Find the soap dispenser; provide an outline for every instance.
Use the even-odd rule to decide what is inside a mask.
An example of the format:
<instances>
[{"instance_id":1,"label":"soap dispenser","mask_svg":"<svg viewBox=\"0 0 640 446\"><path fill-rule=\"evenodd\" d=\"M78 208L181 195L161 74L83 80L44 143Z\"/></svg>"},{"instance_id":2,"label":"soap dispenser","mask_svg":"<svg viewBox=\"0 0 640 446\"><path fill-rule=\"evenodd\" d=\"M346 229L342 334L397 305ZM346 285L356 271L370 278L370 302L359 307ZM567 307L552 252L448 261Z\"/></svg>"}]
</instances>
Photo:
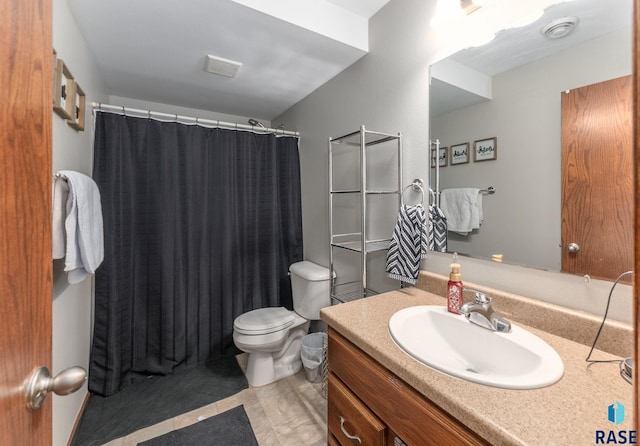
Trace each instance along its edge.
<instances>
[{"instance_id":1,"label":"soap dispenser","mask_svg":"<svg viewBox=\"0 0 640 446\"><path fill-rule=\"evenodd\" d=\"M460 267L461 265L457 263L452 263L450 266L451 271L450 272L447 293L447 307L448 311L459 315L459 309L462 304L462 293L463 287L461 279Z\"/></svg>"}]
</instances>

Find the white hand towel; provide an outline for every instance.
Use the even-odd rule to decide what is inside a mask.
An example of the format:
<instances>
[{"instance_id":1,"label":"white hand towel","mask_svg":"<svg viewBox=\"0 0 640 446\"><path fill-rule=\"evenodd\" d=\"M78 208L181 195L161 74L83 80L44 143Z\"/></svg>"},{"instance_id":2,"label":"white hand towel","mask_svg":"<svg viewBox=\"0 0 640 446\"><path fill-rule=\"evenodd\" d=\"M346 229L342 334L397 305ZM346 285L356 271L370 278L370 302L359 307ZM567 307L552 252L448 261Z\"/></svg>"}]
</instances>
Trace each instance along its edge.
<instances>
[{"instance_id":1,"label":"white hand towel","mask_svg":"<svg viewBox=\"0 0 640 446\"><path fill-rule=\"evenodd\" d=\"M67 217L65 221L65 227L67 239L65 269L68 273L68 281L73 284L82 281L90 274L94 274L104 257L103 234L103 222L99 190L95 182L89 177L81 173L67 170L58 172L66 178L69 186L69 194L67 202Z\"/></svg>"},{"instance_id":2,"label":"white hand towel","mask_svg":"<svg viewBox=\"0 0 640 446\"><path fill-rule=\"evenodd\" d=\"M60 259L65 257L65 229L66 207L69 191L69 187L66 179L58 176L54 176L53 181L52 206L53 215L52 228L52 259Z\"/></svg>"},{"instance_id":3,"label":"white hand towel","mask_svg":"<svg viewBox=\"0 0 640 446\"><path fill-rule=\"evenodd\" d=\"M482 200L479 188L454 188L452 189L445 189L441 192L440 207L447 220L447 227L448 231L456 232L461 234L466 235L474 229L478 229L483 221Z\"/></svg>"}]
</instances>

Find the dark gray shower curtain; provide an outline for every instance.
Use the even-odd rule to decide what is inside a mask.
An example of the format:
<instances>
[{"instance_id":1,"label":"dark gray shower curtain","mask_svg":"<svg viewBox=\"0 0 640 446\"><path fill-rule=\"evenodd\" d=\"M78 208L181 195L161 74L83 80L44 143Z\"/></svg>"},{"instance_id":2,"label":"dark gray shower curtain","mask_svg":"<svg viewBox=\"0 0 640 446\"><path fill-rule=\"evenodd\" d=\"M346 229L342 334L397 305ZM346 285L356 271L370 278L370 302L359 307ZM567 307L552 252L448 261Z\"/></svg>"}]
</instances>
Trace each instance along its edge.
<instances>
[{"instance_id":1,"label":"dark gray shower curtain","mask_svg":"<svg viewBox=\"0 0 640 446\"><path fill-rule=\"evenodd\" d=\"M105 258L95 278L95 322L89 374L89 391L108 396L142 377L154 374L168 374L175 370L235 353L232 337L233 319L241 313L264 306L291 306L291 291L288 276L289 265L302 259L302 230L298 138L240 131L208 128L98 112L95 121L94 176L101 193L104 216Z\"/></svg>"}]
</instances>

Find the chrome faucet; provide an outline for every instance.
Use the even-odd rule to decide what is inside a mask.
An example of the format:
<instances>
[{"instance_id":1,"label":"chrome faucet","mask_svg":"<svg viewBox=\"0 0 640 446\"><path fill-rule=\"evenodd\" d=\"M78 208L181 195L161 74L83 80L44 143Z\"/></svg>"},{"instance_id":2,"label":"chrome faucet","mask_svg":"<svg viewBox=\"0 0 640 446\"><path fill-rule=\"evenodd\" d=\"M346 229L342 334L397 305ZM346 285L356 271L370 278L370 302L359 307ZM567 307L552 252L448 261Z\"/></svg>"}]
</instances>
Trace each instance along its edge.
<instances>
[{"instance_id":1,"label":"chrome faucet","mask_svg":"<svg viewBox=\"0 0 640 446\"><path fill-rule=\"evenodd\" d=\"M475 302L469 302L461 306L459 310L460 314L462 314L471 322L484 328L494 331L506 333L511 332L511 324L507 320L495 313L491 305L491 297L480 291L466 288L465 291L471 291L475 292Z\"/></svg>"}]
</instances>

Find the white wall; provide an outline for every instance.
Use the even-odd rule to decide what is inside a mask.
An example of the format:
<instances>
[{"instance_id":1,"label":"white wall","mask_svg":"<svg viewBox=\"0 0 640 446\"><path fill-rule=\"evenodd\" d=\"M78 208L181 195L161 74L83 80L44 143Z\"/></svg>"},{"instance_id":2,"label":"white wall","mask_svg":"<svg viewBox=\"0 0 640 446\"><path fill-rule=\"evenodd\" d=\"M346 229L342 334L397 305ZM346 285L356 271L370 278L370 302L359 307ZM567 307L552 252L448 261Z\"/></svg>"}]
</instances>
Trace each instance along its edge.
<instances>
[{"instance_id":1,"label":"white wall","mask_svg":"<svg viewBox=\"0 0 640 446\"><path fill-rule=\"evenodd\" d=\"M394 134L401 133L403 137L403 185L407 185L416 177L427 179L428 113L428 97L429 55L433 53L433 43L428 37L427 25L436 1L412 0L393 0L371 19L369 25L369 53L357 62L278 117L274 121L301 132L300 146L303 213L303 234L305 258L325 266L329 264L328 235L328 139L356 131L363 125L370 130ZM371 203L368 218L372 225L380 224L386 226L386 237L390 237L396 216L385 211L387 205L383 204L378 209ZM339 269L339 282L354 280L359 276L357 270L342 268L350 253L336 252L336 263ZM381 274L368 275L371 288L381 291L397 287L398 283ZM384 268L384 255L372 255L371 271L378 271ZM393 173L378 169L368 173L369 179ZM388 169L394 170L395 161L391 158ZM351 261L357 265L356 254L351 254ZM351 175L357 177L357 169L353 167Z\"/></svg>"},{"instance_id":2,"label":"white wall","mask_svg":"<svg viewBox=\"0 0 640 446\"><path fill-rule=\"evenodd\" d=\"M483 198L484 222L481 228L467 236L449 235L449 250L487 259L494 253L502 253L507 262L558 271L561 267L561 168L561 96L563 91L631 74L631 29L625 29L601 37L494 77L492 100L431 118L431 134L440 140L442 147L468 142L472 150L474 140L496 136L498 160L444 167L440 171L441 189L456 187L496 187L497 193Z\"/></svg>"},{"instance_id":3,"label":"white wall","mask_svg":"<svg viewBox=\"0 0 640 446\"><path fill-rule=\"evenodd\" d=\"M404 157L404 185L408 184L416 177L427 178L428 118L428 79L429 55L434 52L427 37L427 25L436 1L412 0L393 0L370 20L370 52L357 62L278 117L274 121L301 132L300 150L302 179L303 229L305 257L321 265L328 265L328 139L358 130L363 123L367 129L394 134L399 132L403 134Z\"/></svg>"},{"instance_id":4,"label":"white wall","mask_svg":"<svg viewBox=\"0 0 640 446\"><path fill-rule=\"evenodd\" d=\"M53 261L53 322L52 373L55 374L68 367L78 365L88 370L90 345L92 313L92 279L86 279L79 284L69 285L64 270L64 259ZM63 60L86 95L88 105L93 101L104 101L106 97L106 90L90 53L69 11L65 0L53 0L53 43L59 58ZM62 170L75 170L91 176L93 145L92 120L89 106L85 118L85 131L78 132L69 126L56 114L52 112L53 128L53 171ZM53 446L66 445L87 391L86 385L76 393L62 397L53 394Z\"/></svg>"},{"instance_id":5,"label":"white wall","mask_svg":"<svg viewBox=\"0 0 640 446\"><path fill-rule=\"evenodd\" d=\"M427 152L429 128L428 68L430 64L451 52L445 42L438 42L428 28L435 6L435 0L393 0L370 20L370 52L356 63L318 89L274 120L301 132L301 160L305 258L326 266L329 262L327 209L328 201L327 162L327 139L357 130L362 123L372 129L393 133L400 131L405 136L404 153L404 185L409 184L414 177L427 178ZM601 316L605 306L610 282L592 281L588 284L580 277L463 258L461 262L463 279L589 312ZM610 317L627 322L631 321L632 299L630 286L618 285ZM423 269L447 275L451 256L434 253L422 263ZM576 79L577 85L589 84L589 79ZM383 268L369 274L384 275Z\"/></svg>"}]
</instances>

